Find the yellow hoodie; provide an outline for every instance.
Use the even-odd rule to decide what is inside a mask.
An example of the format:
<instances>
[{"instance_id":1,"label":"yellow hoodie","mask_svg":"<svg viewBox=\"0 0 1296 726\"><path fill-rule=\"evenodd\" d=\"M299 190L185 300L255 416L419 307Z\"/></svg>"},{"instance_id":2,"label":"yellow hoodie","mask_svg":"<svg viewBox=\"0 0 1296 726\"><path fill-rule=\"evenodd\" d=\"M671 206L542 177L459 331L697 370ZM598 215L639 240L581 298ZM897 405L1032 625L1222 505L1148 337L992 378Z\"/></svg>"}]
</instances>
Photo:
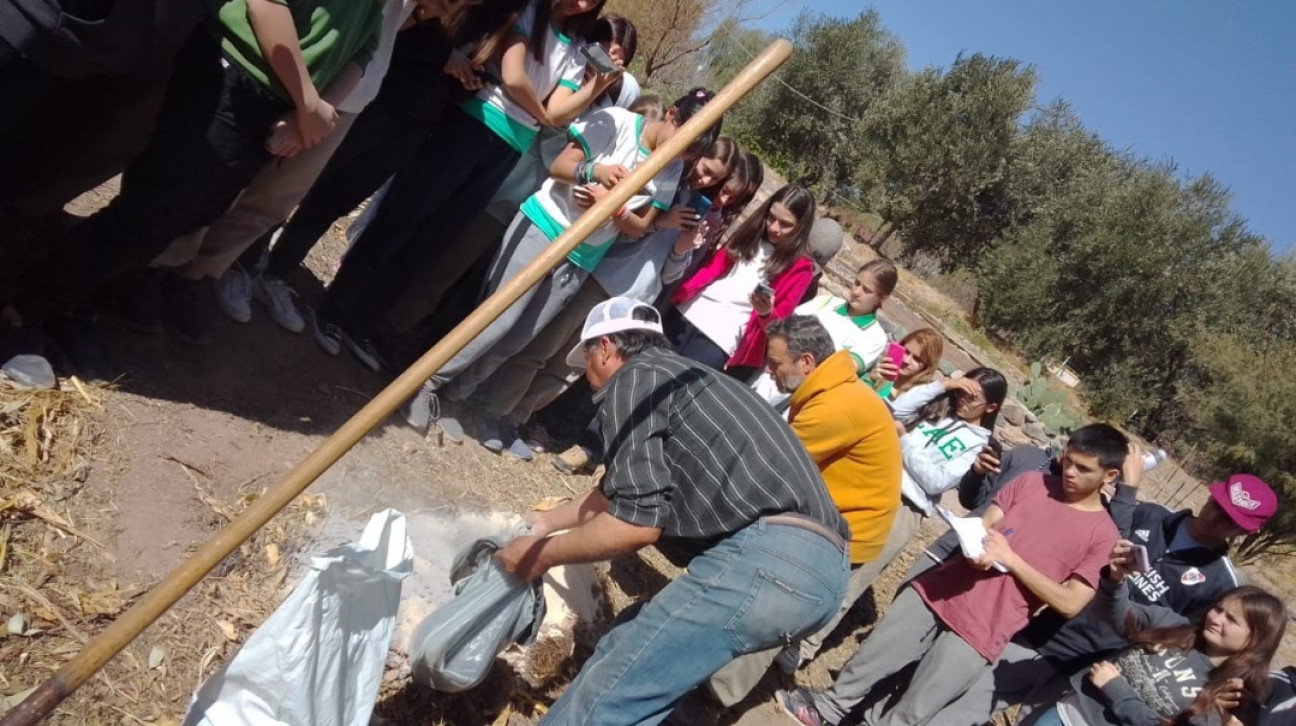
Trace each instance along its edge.
<instances>
[{"instance_id":1,"label":"yellow hoodie","mask_svg":"<svg viewBox=\"0 0 1296 726\"><path fill-rule=\"evenodd\" d=\"M902 467L900 444L889 409L879 396L858 379L855 361L847 351L838 351L820 364L791 395L789 420L792 428L820 469L830 495L851 528L850 559L855 565L871 561L879 555L886 541L900 502Z\"/></svg>"}]
</instances>

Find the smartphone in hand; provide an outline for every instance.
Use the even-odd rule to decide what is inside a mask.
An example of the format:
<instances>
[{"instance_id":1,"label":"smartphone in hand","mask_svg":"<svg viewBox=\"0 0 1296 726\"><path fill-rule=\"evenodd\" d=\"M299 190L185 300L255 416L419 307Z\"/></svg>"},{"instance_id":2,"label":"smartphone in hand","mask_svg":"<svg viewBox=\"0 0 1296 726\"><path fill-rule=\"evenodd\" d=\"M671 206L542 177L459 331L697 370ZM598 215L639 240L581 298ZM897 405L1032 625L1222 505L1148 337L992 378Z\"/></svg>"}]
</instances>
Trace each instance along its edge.
<instances>
[{"instance_id":1,"label":"smartphone in hand","mask_svg":"<svg viewBox=\"0 0 1296 726\"><path fill-rule=\"evenodd\" d=\"M687 205L696 212L699 218L704 217L713 205L712 201L704 195L698 195Z\"/></svg>"},{"instance_id":2,"label":"smartphone in hand","mask_svg":"<svg viewBox=\"0 0 1296 726\"><path fill-rule=\"evenodd\" d=\"M487 84L496 86L503 85L502 79L490 69L482 67L475 67L471 70L475 76Z\"/></svg>"},{"instance_id":3,"label":"smartphone in hand","mask_svg":"<svg viewBox=\"0 0 1296 726\"><path fill-rule=\"evenodd\" d=\"M1003 455L1003 445L998 439L992 436L987 440L987 445L992 451L996 459L1002 459Z\"/></svg>"},{"instance_id":4,"label":"smartphone in hand","mask_svg":"<svg viewBox=\"0 0 1296 726\"><path fill-rule=\"evenodd\" d=\"M757 284L754 290L755 294L766 297L772 300L774 296L774 290L767 280L763 279Z\"/></svg>"},{"instance_id":5,"label":"smartphone in hand","mask_svg":"<svg viewBox=\"0 0 1296 726\"><path fill-rule=\"evenodd\" d=\"M603 47L595 42L582 47L581 52L586 59L589 65L597 72L601 74L607 74L621 71L611 57Z\"/></svg>"},{"instance_id":6,"label":"smartphone in hand","mask_svg":"<svg viewBox=\"0 0 1296 726\"><path fill-rule=\"evenodd\" d=\"M1143 573L1147 572L1151 569L1151 565L1148 551L1145 545L1132 544L1131 547L1131 556L1133 560L1132 572Z\"/></svg>"},{"instance_id":7,"label":"smartphone in hand","mask_svg":"<svg viewBox=\"0 0 1296 726\"><path fill-rule=\"evenodd\" d=\"M907 351L903 346L895 342L891 342L888 346L885 355L890 363L896 368L896 375L887 379L894 381L898 377L900 369L903 367L904 359Z\"/></svg>"}]
</instances>

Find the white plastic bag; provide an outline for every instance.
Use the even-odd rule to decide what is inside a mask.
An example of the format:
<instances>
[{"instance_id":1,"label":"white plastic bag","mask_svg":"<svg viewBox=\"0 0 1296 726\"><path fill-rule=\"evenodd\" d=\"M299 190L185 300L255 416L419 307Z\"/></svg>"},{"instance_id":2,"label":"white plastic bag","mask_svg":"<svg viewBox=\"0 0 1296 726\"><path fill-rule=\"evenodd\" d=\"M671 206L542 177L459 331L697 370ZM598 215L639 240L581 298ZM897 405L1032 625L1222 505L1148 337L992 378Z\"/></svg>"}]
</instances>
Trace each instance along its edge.
<instances>
[{"instance_id":1,"label":"white plastic bag","mask_svg":"<svg viewBox=\"0 0 1296 726\"><path fill-rule=\"evenodd\" d=\"M315 726L363 726L368 724L382 677L400 598L401 581L412 572L413 556L403 513L389 509L372 516L359 543L348 544L311 559L311 569L281 606L263 623L234 657L197 690L184 721L185 726L297 724Z\"/></svg>"}]
</instances>

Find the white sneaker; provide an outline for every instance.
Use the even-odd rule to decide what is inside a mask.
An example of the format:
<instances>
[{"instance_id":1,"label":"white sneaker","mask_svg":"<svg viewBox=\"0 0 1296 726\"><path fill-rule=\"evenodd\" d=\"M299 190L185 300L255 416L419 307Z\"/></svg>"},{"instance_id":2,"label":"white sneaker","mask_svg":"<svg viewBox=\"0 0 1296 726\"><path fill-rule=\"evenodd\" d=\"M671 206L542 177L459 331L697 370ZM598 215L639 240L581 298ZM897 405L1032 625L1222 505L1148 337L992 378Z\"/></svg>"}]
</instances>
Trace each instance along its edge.
<instances>
[{"instance_id":1,"label":"white sneaker","mask_svg":"<svg viewBox=\"0 0 1296 726\"><path fill-rule=\"evenodd\" d=\"M240 266L236 265L230 267L222 277L214 281L214 290L219 309L230 318L241 323L248 323L252 317L251 304L251 278Z\"/></svg>"},{"instance_id":2,"label":"white sneaker","mask_svg":"<svg viewBox=\"0 0 1296 726\"><path fill-rule=\"evenodd\" d=\"M282 327L294 333L301 333L305 327L305 322L295 305L292 299L294 292L282 279L262 275L257 277L253 283L253 291L258 300L262 302L267 308L271 318Z\"/></svg>"}]
</instances>

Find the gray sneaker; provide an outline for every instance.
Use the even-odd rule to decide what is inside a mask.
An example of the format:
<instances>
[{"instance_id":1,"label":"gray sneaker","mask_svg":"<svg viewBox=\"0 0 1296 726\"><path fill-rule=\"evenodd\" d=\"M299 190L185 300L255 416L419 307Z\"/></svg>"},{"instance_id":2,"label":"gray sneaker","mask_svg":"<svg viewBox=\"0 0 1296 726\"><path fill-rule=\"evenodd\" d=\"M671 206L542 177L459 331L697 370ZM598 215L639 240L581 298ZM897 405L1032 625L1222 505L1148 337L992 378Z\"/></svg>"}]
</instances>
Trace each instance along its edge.
<instances>
[{"instance_id":1,"label":"gray sneaker","mask_svg":"<svg viewBox=\"0 0 1296 726\"><path fill-rule=\"evenodd\" d=\"M784 648L776 657L774 662L782 673L789 676L794 675L801 666L803 661L799 643L795 643Z\"/></svg>"},{"instance_id":2,"label":"gray sneaker","mask_svg":"<svg viewBox=\"0 0 1296 726\"><path fill-rule=\"evenodd\" d=\"M272 319L283 328L294 333L301 333L305 327L305 322L292 300L294 292L288 284L279 278L262 275L254 279L252 289L253 295L266 307Z\"/></svg>"},{"instance_id":3,"label":"gray sneaker","mask_svg":"<svg viewBox=\"0 0 1296 726\"><path fill-rule=\"evenodd\" d=\"M252 283L251 278L241 266L235 264L228 269L222 277L214 281L213 287L218 307L226 316L237 322L244 323L249 322L252 316L251 304L252 290Z\"/></svg>"},{"instance_id":4,"label":"gray sneaker","mask_svg":"<svg viewBox=\"0 0 1296 726\"><path fill-rule=\"evenodd\" d=\"M461 422L456 417L443 415L436 420L436 425L442 432L444 440L456 444L462 444L466 438L465 430Z\"/></svg>"},{"instance_id":5,"label":"gray sneaker","mask_svg":"<svg viewBox=\"0 0 1296 726\"><path fill-rule=\"evenodd\" d=\"M500 420L482 421L482 434L480 441L485 448L494 453L506 453L523 461L532 461L534 454L519 435L515 426Z\"/></svg>"},{"instance_id":6,"label":"gray sneaker","mask_svg":"<svg viewBox=\"0 0 1296 726\"><path fill-rule=\"evenodd\" d=\"M439 418L439 404L435 388L431 380L423 384L419 391L402 405L400 411L402 416L408 425L421 432L426 432L432 421Z\"/></svg>"}]
</instances>

